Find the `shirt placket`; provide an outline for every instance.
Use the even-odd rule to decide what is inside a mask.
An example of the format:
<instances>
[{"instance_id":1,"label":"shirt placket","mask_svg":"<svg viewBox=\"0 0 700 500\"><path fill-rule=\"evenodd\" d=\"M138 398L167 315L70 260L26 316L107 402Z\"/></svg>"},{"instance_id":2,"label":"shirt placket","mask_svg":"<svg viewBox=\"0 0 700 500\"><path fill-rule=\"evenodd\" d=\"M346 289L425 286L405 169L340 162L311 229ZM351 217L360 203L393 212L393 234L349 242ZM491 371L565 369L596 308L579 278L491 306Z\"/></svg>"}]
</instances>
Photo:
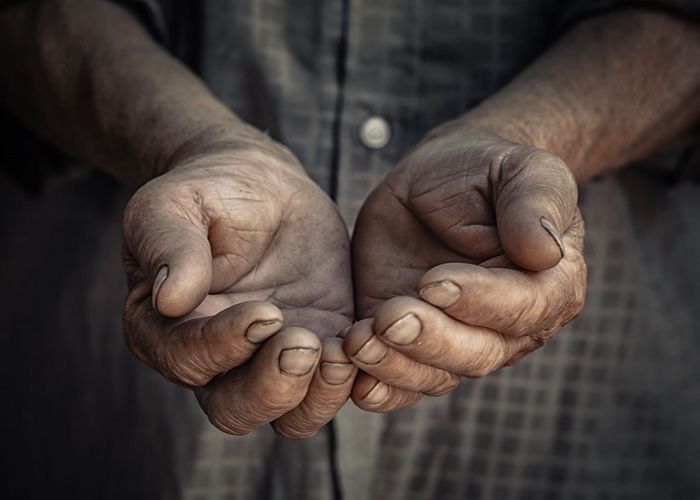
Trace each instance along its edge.
<instances>
[{"instance_id":1,"label":"shirt placket","mask_svg":"<svg viewBox=\"0 0 700 500\"><path fill-rule=\"evenodd\" d=\"M345 56L337 120L339 125L336 133L335 194L339 208L351 231L364 200L369 192L378 185L405 152L417 139L416 122L417 79L420 36L420 12L423 0L395 0L379 2L367 0L345 0ZM344 497L350 499L371 498L377 471L382 432L386 416L360 410L348 403L336 419L339 472Z\"/></svg>"}]
</instances>

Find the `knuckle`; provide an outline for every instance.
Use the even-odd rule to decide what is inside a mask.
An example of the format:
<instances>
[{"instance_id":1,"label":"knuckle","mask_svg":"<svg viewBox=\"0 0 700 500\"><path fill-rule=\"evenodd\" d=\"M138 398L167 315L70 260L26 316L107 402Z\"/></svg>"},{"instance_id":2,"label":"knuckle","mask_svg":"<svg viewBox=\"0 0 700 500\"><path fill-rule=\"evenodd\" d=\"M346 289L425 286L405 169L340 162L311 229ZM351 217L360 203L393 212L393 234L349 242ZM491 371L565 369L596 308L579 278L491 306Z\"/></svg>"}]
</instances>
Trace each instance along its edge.
<instances>
[{"instance_id":1,"label":"knuckle","mask_svg":"<svg viewBox=\"0 0 700 500\"><path fill-rule=\"evenodd\" d=\"M425 393L432 396L438 396L443 395L453 390L460 385L460 377L454 374L447 372L443 372L441 379L430 391L426 391Z\"/></svg>"},{"instance_id":2,"label":"knuckle","mask_svg":"<svg viewBox=\"0 0 700 500\"><path fill-rule=\"evenodd\" d=\"M475 379L483 378L491 373L491 369L486 367L486 365L481 365L467 371L465 374L466 377L471 378L477 378Z\"/></svg>"},{"instance_id":3,"label":"knuckle","mask_svg":"<svg viewBox=\"0 0 700 500\"><path fill-rule=\"evenodd\" d=\"M137 330L126 317L124 320L124 338L127 346L134 355L141 361L149 365L148 360Z\"/></svg>"},{"instance_id":4,"label":"knuckle","mask_svg":"<svg viewBox=\"0 0 700 500\"><path fill-rule=\"evenodd\" d=\"M464 376L471 378L482 378L488 375L501 366L506 353L506 340L500 335L496 338L489 347L485 341L481 354L474 359L469 365L465 371Z\"/></svg>"},{"instance_id":5,"label":"knuckle","mask_svg":"<svg viewBox=\"0 0 700 500\"><path fill-rule=\"evenodd\" d=\"M555 333L554 331L544 331L536 334L532 334L526 338L524 338L520 348L515 351L503 364L503 367L512 366L519 362L524 357L538 349L544 345L549 337Z\"/></svg>"},{"instance_id":6,"label":"knuckle","mask_svg":"<svg viewBox=\"0 0 700 500\"><path fill-rule=\"evenodd\" d=\"M297 427L301 427L314 428L324 423L332 418L339 408L340 405L336 405L332 400L322 402L317 400L312 402L308 400L303 400L297 408L298 413L296 413L300 421L306 424L304 425L297 424Z\"/></svg>"},{"instance_id":7,"label":"knuckle","mask_svg":"<svg viewBox=\"0 0 700 500\"><path fill-rule=\"evenodd\" d=\"M299 404L298 398L295 393L295 391L275 389L265 390L267 395L261 398L256 404L260 413L267 415L280 416L293 408Z\"/></svg>"},{"instance_id":8,"label":"knuckle","mask_svg":"<svg viewBox=\"0 0 700 500\"><path fill-rule=\"evenodd\" d=\"M138 341L137 342L133 335L126 334L125 338L127 346L133 355L141 362L145 364L150 367L155 368L149 357L144 350Z\"/></svg>"},{"instance_id":9,"label":"knuckle","mask_svg":"<svg viewBox=\"0 0 700 500\"><path fill-rule=\"evenodd\" d=\"M187 357L178 356L173 354L173 351L168 349L164 352L162 357L163 363L167 376L178 382L188 385L198 387L206 385L214 375L206 368L206 364L195 355L191 354Z\"/></svg>"},{"instance_id":10,"label":"knuckle","mask_svg":"<svg viewBox=\"0 0 700 500\"><path fill-rule=\"evenodd\" d=\"M293 439L306 439L312 437L318 433L319 428L307 426L298 426L285 420L281 422L277 421L272 423L273 430L279 435L285 437Z\"/></svg>"},{"instance_id":11,"label":"knuckle","mask_svg":"<svg viewBox=\"0 0 700 500\"><path fill-rule=\"evenodd\" d=\"M212 411L207 414L209 420L212 425L224 433L237 436L242 436L250 433L253 429L252 427L244 423L239 419L225 411Z\"/></svg>"},{"instance_id":12,"label":"knuckle","mask_svg":"<svg viewBox=\"0 0 700 500\"><path fill-rule=\"evenodd\" d=\"M141 192L139 189L131 198L128 202L124 210L123 221L123 225L124 229L130 229L139 218L139 214L142 214L145 203Z\"/></svg>"},{"instance_id":13,"label":"knuckle","mask_svg":"<svg viewBox=\"0 0 700 500\"><path fill-rule=\"evenodd\" d=\"M407 392L395 398L393 402L394 403L390 409L392 410L396 409L405 408L415 405L422 398L422 394L411 392ZM384 411L389 411L389 409L385 409Z\"/></svg>"},{"instance_id":14,"label":"knuckle","mask_svg":"<svg viewBox=\"0 0 700 500\"><path fill-rule=\"evenodd\" d=\"M566 285L562 287L561 293L570 298L563 305L560 310L559 325L560 327L568 323L577 317L584 308L586 300L587 282L587 269L583 257L579 254L575 261L575 267L568 279Z\"/></svg>"},{"instance_id":15,"label":"knuckle","mask_svg":"<svg viewBox=\"0 0 700 500\"><path fill-rule=\"evenodd\" d=\"M587 268L585 263L582 257L580 259L577 282L574 287L575 292L574 297L574 302L578 312L583 309L586 300L587 280Z\"/></svg>"},{"instance_id":16,"label":"knuckle","mask_svg":"<svg viewBox=\"0 0 700 500\"><path fill-rule=\"evenodd\" d=\"M366 402L362 400L355 401L355 404L361 409L369 412L376 413L383 413L388 412L395 408L394 402L391 398L379 404L371 404Z\"/></svg>"}]
</instances>

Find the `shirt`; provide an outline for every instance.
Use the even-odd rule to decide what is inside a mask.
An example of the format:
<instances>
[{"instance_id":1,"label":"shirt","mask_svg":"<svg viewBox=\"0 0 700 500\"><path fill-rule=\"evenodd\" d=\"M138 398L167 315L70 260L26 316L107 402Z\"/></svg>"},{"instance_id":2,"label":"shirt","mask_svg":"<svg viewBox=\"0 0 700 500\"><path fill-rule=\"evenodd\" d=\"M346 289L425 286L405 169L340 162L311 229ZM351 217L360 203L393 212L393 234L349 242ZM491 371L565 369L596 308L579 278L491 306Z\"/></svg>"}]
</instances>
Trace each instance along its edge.
<instances>
[{"instance_id":1,"label":"shirt","mask_svg":"<svg viewBox=\"0 0 700 500\"><path fill-rule=\"evenodd\" d=\"M699 187L682 181L680 172L695 166L666 158L603 177L582 188L580 205L587 224L586 254L589 270L587 305L581 316L536 353L481 380L466 380L450 395L425 399L414 407L382 415L362 412L349 403L333 423L311 439L299 442L278 437L267 427L244 437L228 437L209 425L188 395L138 365L115 340L123 282L117 268L119 212L127 194L95 173L68 179L39 198L29 198L5 180L2 212L19 214L2 222L3 261L21 263L7 280L14 292L0 318L8 353L19 350L35 361L30 393L12 392L18 407L16 447L20 463L35 473L36 484L77 485L86 497L220 499L248 498L311 499L587 499L700 498L700 391L693 385L700 374L700 337L694 318L700 299L700 268L691 256L700 255L700 231L693 217L700 209ZM365 196L429 129L465 112L506 84L575 22L627 4L615 1L491 0L381 0L307 1L255 0L184 2L162 0L125 2L161 43L197 71L217 96L243 118L292 148L315 181L334 196L350 228ZM18 322L19 311L34 311L33 289L22 280L28 270L50 279L60 303L47 305L45 315ZM71 427L70 437L33 435L43 417ZM698 12L698 2L660 1L645 4L692 16ZM29 456L28 449L47 454L43 470ZM44 258L27 268L33 248ZM22 483L23 493L39 486ZM678 157L691 159L694 148Z\"/></svg>"}]
</instances>

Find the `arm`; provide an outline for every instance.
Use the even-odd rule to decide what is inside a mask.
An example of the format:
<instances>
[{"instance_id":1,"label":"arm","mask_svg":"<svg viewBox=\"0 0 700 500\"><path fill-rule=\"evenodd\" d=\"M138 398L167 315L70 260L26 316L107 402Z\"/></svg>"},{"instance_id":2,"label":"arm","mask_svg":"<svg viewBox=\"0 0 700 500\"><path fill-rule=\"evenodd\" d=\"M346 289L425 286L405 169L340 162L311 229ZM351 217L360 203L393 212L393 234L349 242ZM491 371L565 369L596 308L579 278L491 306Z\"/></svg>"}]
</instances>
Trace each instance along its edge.
<instances>
[{"instance_id":1,"label":"arm","mask_svg":"<svg viewBox=\"0 0 700 500\"><path fill-rule=\"evenodd\" d=\"M111 2L90 0L55 0L40 2L28 2L5 8L0 16L0 100L44 138L84 161L109 173L133 186L138 186L166 171L170 162L191 150L236 141L245 128L243 123L210 93L200 80L157 45L130 14Z\"/></svg>"},{"instance_id":2,"label":"arm","mask_svg":"<svg viewBox=\"0 0 700 500\"><path fill-rule=\"evenodd\" d=\"M579 182L646 157L688 134L700 117L700 29L697 22L657 11L629 9L586 21L575 27L547 52L510 84L464 117L466 123L488 128L505 137L552 152L564 160Z\"/></svg>"},{"instance_id":3,"label":"arm","mask_svg":"<svg viewBox=\"0 0 700 500\"><path fill-rule=\"evenodd\" d=\"M308 177L290 150L242 122L212 95L196 77L157 46L130 15L109 2L96 0L50 0L23 4L0 11L0 94L4 102L47 140L133 186L141 186L128 203L124 217L125 259L129 290L124 310L124 326L127 343L136 356L171 380L191 387L212 423L227 433L244 434L270 421L278 432L293 437L310 436L332 418L348 397L356 371L344 355L338 339L328 338L350 323L353 312L347 230L331 200Z\"/></svg>"},{"instance_id":4,"label":"arm","mask_svg":"<svg viewBox=\"0 0 700 500\"><path fill-rule=\"evenodd\" d=\"M484 376L537 349L583 309L587 270L583 257L583 223L577 209L577 182L644 157L688 134L700 117L700 26L656 11L624 10L580 23L509 85L466 114L431 131L368 198L359 217L353 238L353 258L358 316L373 319L359 322L345 335L344 349L361 371L353 391L353 401L371 411L387 411L416 401L423 394L442 394L455 386L459 376Z\"/></svg>"}]
</instances>

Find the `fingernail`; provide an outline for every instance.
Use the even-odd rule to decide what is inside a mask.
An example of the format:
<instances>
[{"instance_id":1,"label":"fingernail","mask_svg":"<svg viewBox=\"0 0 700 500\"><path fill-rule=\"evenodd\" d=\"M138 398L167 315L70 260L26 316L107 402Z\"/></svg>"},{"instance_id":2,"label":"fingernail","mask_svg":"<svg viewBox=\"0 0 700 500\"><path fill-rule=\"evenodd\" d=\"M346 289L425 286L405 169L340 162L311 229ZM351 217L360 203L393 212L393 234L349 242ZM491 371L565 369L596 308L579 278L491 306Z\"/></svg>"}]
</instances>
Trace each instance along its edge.
<instances>
[{"instance_id":1,"label":"fingernail","mask_svg":"<svg viewBox=\"0 0 700 500\"><path fill-rule=\"evenodd\" d=\"M318 349L306 348L290 348L282 351L278 361L280 369L283 373L290 375L300 376L308 374L314 366L318 355Z\"/></svg>"},{"instance_id":2,"label":"fingernail","mask_svg":"<svg viewBox=\"0 0 700 500\"><path fill-rule=\"evenodd\" d=\"M168 277L169 269L167 265L163 265L158 271L154 280L152 291L152 306L155 311L158 312L157 303L157 297L161 287L164 282Z\"/></svg>"},{"instance_id":3,"label":"fingernail","mask_svg":"<svg viewBox=\"0 0 700 500\"><path fill-rule=\"evenodd\" d=\"M382 335L382 338L386 339L395 344L402 345L407 345L414 341L420 334L422 327L420 319L413 313L409 313L396 321L386 329Z\"/></svg>"},{"instance_id":4,"label":"fingernail","mask_svg":"<svg viewBox=\"0 0 700 500\"><path fill-rule=\"evenodd\" d=\"M389 387L385 384L381 382L377 382L373 388L368 392L362 400L363 401L370 404L378 404L383 402L387 397L389 393Z\"/></svg>"},{"instance_id":5,"label":"fingernail","mask_svg":"<svg viewBox=\"0 0 700 500\"><path fill-rule=\"evenodd\" d=\"M419 292L420 297L427 302L439 308L446 308L455 304L459 299L461 295L461 288L452 281L450 280L444 280L431 283L422 288Z\"/></svg>"},{"instance_id":6,"label":"fingernail","mask_svg":"<svg viewBox=\"0 0 700 500\"><path fill-rule=\"evenodd\" d=\"M263 320L252 323L247 329L245 334L247 339L252 343L257 344L262 342L277 332L281 329L282 322L276 318L271 320Z\"/></svg>"},{"instance_id":7,"label":"fingernail","mask_svg":"<svg viewBox=\"0 0 700 500\"><path fill-rule=\"evenodd\" d=\"M548 232L555 242L559 248L562 258L564 257L564 245L560 235L554 224L544 216L540 218L540 222L544 229Z\"/></svg>"},{"instance_id":8,"label":"fingernail","mask_svg":"<svg viewBox=\"0 0 700 500\"><path fill-rule=\"evenodd\" d=\"M354 325L350 325L340 330L336 335L336 337L342 338L344 339L347 334L352 327Z\"/></svg>"},{"instance_id":9,"label":"fingernail","mask_svg":"<svg viewBox=\"0 0 700 500\"><path fill-rule=\"evenodd\" d=\"M377 337L373 336L354 354L353 358L365 364L372 365L379 363L387 354L387 346L380 341Z\"/></svg>"},{"instance_id":10,"label":"fingernail","mask_svg":"<svg viewBox=\"0 0 700 500\"><path fill-rule=\"evenodd\" d=\"M322 362L320 368L321 377L329 384L334 385L338 385L342 384L348 380L352 373L354 368L352 364L332 362Z\"/></svg>"}]
</instances>

